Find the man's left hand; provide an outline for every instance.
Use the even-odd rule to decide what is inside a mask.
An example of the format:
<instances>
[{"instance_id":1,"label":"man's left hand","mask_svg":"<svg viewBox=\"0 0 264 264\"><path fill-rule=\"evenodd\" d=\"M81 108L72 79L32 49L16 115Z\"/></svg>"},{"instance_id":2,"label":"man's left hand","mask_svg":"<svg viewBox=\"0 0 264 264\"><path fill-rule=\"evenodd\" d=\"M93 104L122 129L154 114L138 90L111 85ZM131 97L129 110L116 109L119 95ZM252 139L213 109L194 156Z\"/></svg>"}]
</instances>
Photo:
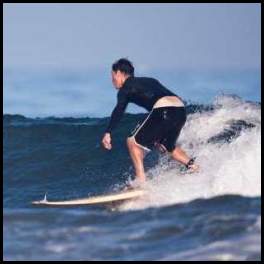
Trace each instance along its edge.
<instances>
[{"instance_id":1,"label":"man's left hand","mask_svg":"<svg viewBox=\"0 0 264 264\"><path fill-rule=\"evenodd\" d=\"M111 140L111 136L110 133L105 133L103 138L102 140L102 144L104 147L105 148L109 150L112 148Z\"/></svg>"}]
</instances>

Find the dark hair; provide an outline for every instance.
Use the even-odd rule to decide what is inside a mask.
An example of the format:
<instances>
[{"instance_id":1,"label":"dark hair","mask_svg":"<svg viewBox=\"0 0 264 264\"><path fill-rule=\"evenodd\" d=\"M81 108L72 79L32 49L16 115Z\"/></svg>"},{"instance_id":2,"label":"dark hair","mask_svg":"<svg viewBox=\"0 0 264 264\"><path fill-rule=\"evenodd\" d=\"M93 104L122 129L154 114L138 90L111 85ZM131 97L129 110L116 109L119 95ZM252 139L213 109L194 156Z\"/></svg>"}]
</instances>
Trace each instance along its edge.
<instances>
[{"instance_id":1,"label":"dark hair","mask_svg":"<svg viewBox=\"0 0 264 264\"><path fill-rule=\"evenodd\" d=\"M118 60L112 65L112 69L115 73L116 72L119 70L119 71L129 75L134 76L134 68L132 64L129 60L125 58L122 58Z\"/></svg>"}]
</instances>

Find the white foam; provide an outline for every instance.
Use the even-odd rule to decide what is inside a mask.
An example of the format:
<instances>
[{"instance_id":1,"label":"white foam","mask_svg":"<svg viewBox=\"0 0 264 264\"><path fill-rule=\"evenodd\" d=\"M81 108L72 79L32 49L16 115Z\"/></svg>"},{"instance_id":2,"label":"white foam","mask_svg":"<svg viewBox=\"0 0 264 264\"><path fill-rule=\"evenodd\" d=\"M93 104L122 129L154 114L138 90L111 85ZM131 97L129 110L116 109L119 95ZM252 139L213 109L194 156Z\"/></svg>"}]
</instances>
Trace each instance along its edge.
<instances>
[{"instance_id":1,"label":"white foam","mask_svg":"<svg viewBox=\"0 0 264 264\"><path fill-rule=\"evenodd\" d=\"M196 113L189 115L178 142L185 151L191 156L197 156L196 162L200 165L201 169L199 173L189 174L183 175L180 171L180 165L176 162L168 162L168 157L161 156L158 165L147 173L155 176L152 179L148 180L145 186L149 193L148 197L139 201L126 203L122 208L127 209L135 209L144 208L152 206L159 206L191 201L198 198L207 198L219 195L230 194L235 194L247 196L261 196L261 117L260 106L243 101L239 98L228 96L220 96L214 101L215 110L208 112ZM208 139L223 131L224 128L228 128L231 120L243 120L256 126L246 130L242 130L239 137L235 138L229 143L207 143Z\"/></svg>"}]
</instances>

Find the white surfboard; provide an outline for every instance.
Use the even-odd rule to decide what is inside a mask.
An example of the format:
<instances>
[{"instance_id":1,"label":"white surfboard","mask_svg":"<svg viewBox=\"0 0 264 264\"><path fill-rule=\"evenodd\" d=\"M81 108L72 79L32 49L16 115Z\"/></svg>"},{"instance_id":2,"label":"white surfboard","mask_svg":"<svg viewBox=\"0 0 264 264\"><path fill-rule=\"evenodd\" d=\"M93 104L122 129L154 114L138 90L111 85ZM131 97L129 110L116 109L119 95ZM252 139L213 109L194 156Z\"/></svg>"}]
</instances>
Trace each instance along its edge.
<instances>
[{"instance_id":1,"label":"white surfboard","mask_svg":"<svg viewBox=\"0 0 264 264\"><path fill-rule=\"evenodd\" d=\"M123 192L106 195L97 196L79 199L62 201L49 201L45 199L43 200L37 201L33 201L32 204L38 205L57 206L78 205L84 205L101 204L110 203L114 202L127 200L135 198L138 198L144 195L146 193L142 190L132 190L128 191L123 191Z\"/></svg>"}]
</instances>

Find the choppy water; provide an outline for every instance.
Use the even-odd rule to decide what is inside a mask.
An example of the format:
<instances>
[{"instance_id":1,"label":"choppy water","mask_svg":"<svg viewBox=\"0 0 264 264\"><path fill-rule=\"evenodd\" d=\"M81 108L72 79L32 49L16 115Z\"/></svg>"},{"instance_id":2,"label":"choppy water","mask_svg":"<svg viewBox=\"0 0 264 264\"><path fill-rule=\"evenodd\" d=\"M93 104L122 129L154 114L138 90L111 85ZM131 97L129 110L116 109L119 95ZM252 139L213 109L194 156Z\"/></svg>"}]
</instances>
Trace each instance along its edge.
<instances>
[{"instance_id":1,"label":"choppy water","mask_svg":"<svg viewBox=\"0 0 264 264\"><path fill-rule=\"evenodd\" d=\"M261 107L260 103L246 102L235 96L220 96L210 105L192 105L188 107L187 122L178 141L186 152L196 157L202 171L195 174L186 174L182 166L165 155L161 155L154 151L147 155L145 161L148 179L145 187L148 192L148 197L124 203L116 207L114 211L104 207L43 208L31 205L30 201L42 199L47 192L47 199L67 199L94 195L115 190L134 178L132 165L125 144L126 136L145 115L141 114L126 114L113 135L113 149L109 152L102 149L99 143L109 118L28 118L18 115L4 115L3 123L4 201L4 260L261 260L261 248Z\"/></svg>"}]
</instances>

